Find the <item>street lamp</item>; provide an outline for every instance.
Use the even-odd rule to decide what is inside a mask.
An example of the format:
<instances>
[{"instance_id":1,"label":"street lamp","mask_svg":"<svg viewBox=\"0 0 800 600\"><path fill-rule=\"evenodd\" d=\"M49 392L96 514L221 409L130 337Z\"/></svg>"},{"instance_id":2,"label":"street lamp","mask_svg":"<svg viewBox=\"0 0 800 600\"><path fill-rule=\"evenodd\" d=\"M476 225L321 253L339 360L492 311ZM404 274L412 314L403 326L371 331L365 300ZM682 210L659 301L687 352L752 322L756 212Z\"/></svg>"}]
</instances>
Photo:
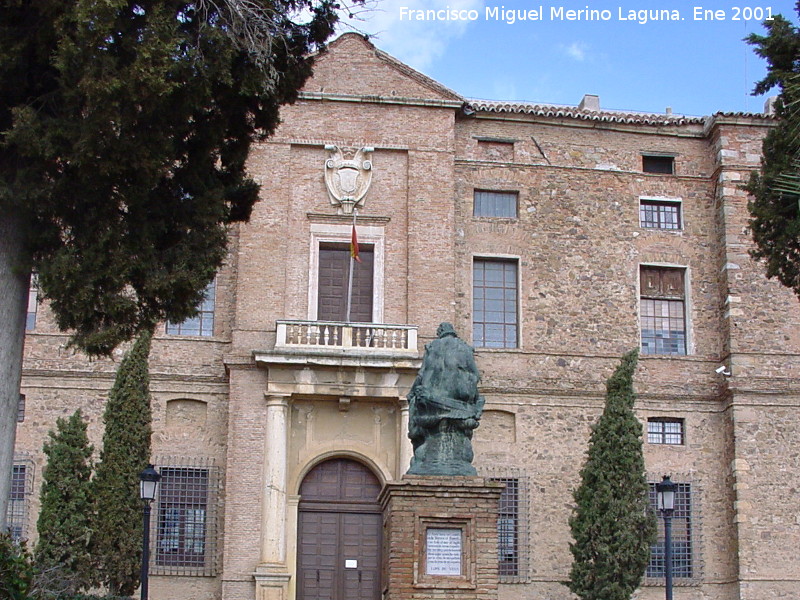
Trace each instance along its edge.
<instances>
[{"instance_id":1,"label":"street lamp","mask_svg":"<svg viewBox=\"0 0 800 600\"><path fill-rule=\"evenodd\" d=\"M153 465L149 464L140 474L140 498L144 501L143 516L143 537L141 575L141 589L140 600L148 600L148 580L149 558L149 534L150 524L151 502L155 499L157 487L161 476L155 469Z\"/></svg>"},{"instance_id":2,"label":"street lamp","mask_svg":"<svg viewBox=\"0 0 800 600\"><path fill-rule=\"evenodd\" d=\"M673 567L672 554L671 523L674 507L675 495L677 484L671 481L669 476L665 475L660 483L656 483L657 502L658 508L664 518L665 540L665 566L666 600L672 600L672 575Z\"/></svg>"}]
</instances>

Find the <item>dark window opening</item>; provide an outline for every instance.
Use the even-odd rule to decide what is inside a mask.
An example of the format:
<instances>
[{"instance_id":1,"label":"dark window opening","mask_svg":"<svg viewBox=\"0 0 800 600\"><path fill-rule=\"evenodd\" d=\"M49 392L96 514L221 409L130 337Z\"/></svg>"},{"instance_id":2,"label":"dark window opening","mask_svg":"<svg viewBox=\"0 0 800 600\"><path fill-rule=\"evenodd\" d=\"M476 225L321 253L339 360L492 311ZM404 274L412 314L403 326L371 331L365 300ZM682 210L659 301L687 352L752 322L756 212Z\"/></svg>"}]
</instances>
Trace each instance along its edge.
<instances>
[{"instance_id":1,"label":"dark window opening","mask_svg":"<svg viewBox=\"0 0 800 600\"><path fill-rule=\"evenodd\" d=\"M668 174L674 174L674 156L642 155L642 170L647 173Z\"/></svg>"}]
</instances>

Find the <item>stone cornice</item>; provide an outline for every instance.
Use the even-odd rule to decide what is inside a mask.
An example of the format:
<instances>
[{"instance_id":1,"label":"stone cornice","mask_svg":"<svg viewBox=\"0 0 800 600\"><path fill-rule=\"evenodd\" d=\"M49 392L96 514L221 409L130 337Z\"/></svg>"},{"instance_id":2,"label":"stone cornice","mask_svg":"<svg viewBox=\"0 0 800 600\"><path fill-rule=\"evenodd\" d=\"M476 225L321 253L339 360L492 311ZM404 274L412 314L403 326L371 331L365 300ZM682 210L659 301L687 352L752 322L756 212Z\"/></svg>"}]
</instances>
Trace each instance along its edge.
<instances>
[{"instance_id":1,"label":"stone cornice","mask_svg":"<svg viewBox=\"0 0 800 600\"><path fill-rule=\"evenodd\" d=\"M352 215L315 213L307 213L306 215L309 221L313 223L332 224L342 224L349 225L353 223L353 219ZM391 217L359 214L357 218L357 224L362 225L375 225L380 226L385 225L390 222Z\"/></svg>"},{"instance_id":2,"label":"stone cornice","mask_svg":"<svg viewBox=\"0 0 800 600\"><path fill-rule=\"evenodd\" d=\"M357 103L368 104L380 104L412 106L430 108L441 108L451 110L460 110L464 101L456 100L413 98L394 96L368 95L356 95L320 92L306 92L300 92L298 98L302 100Z\"/></svg>"}]
</instances>

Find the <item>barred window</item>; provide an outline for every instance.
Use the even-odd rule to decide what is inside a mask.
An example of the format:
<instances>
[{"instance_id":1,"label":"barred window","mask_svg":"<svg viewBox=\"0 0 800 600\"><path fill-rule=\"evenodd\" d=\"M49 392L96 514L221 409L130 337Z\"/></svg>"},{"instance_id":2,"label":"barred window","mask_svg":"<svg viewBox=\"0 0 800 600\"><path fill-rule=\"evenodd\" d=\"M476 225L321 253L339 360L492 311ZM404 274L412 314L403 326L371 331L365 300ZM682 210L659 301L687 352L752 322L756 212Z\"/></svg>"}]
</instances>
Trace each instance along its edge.
<instances>
[{"instance_id":1,"label":"barred window","mask_svg":"<svg viewBox=\"0 0 800 600\"><path fill-rule=\"evenodd\" d=\"M508 478L495 480L505 484L499 503L498 526L498 546L499 576L515 576L519 574L519 483L517 479Z\"/></svg>"},{"instance_id":2,"label":"barred window","mask_svg":"<svg viewBox=\"0 0 800 600\"><path fill-rule=\"evenodd\" d=\"M684 420L680 419L656 417L648 419L647 427L648 435L648 443L655 444L678 445L684 444Z\"/></svg>"},{"instance_id":3,"label":"barred window","mask_svg":"<svg viewBox=\"0 0 800 600\"><path fill-rule=\"evenodd\" d=\"M213 279L206 288L204 298L199 306L197 315L180 323L176 323L168 322L166 326L166 333L170 335L197 336L214 336L214 330L215 303L216 289L216 279Z\"/></svg>"},{"instance_id":4,"label":"barred window","mask_svg":"<svg viewBox=\"0 0 800 600\"><path fill-rule=\"evenodd\" d=\"M488 191L474 190L473 216L482 217L516 218L518 214L518 196L517 192L508 192Z\"/></svg>"},{"instance_id":5,"label":"barred window","mask_svg":"<svg viewBox=\"0 0 800 600\"><path fill-rule=\"evenodd\" d=\"M35 272L31 277L29 288L26 318L26 331L32 331L36 328L36 323L38 303L38 277Z\"/></svg>"},{"instance_id":6,"label":"barred window","mask_svg":"<svg viewBox=\"0 0 800 600\"><path fill-rule=\"evenodd\" d=\"M501 483L505 485L500 497L497 526L498 540L498 572L501 582L514 583L526 581L528 574L529 550L529 531L527 478L516 473L512 475L482 470L483 474L491 481Z\"/></svg>"},{"instance_id":7,"label":"barred window","mask_svg":"<svg viewBox=\"0 0 800 600\"><path fill-rule=\"evenodd\" d=\"M685 308L685 269L647 266L642 266L640 274L641 302L641 348L643 354L683 355L687 354L687 338Z\"/></svg>"},{"instance_id":8,"label":"barred window","mask_svg":"<svg viewBox=\"0 0 800 600\"><path fill-rule=\"evenodd\" d=\"M25 417L26 401L26 397L24 394L20 394L18 405L17 418L17 422L24 422Z\"/></svg>"},{"instance_id":9,"label":"barred window","mask_svg":"<svg viewBox=\"0 0 800 600\"><path fill-rule=\"evenodd\" d=\"M493 259L475 259L473 267L473 342L475 346L489 348L516 348L518 344L518 317L517 300L518 290L516 261Z\"/></svg>"},{"instance_id":10,"label":"barred window","mask_svg":"<svg viewBox=\"0 0 800 600\"><path fill-rule=\"evenodd\" d=\"M650 228L672 230L678 230L682 228L681 223L681 203L677 201L663 200L650 200L642 199L640 202L640 226L646 228Z\"/></svg>"},{"instance_id":11,"label":"barred window","mask_svg":"<svg viewBox=\"0 0 800 600\"><path fill-rule=\"evenodd\" d=\"M6 521L9 532L14 540L23 540L27 535L29 500L32 490L32 483L33 469L32 464L27 463L15 463L12 468L12 475Z\"/></svg>"},{"instance_id":12,"label":"barred window","mask_svg":"<svg viewBox=\"0 0 800 600\"><path fill-rule=\"evenodd\" d=\"M155 572L162 574L215 575L216 571L216 493L217 471L216 467L176 466L165 466L160 469L161 479L158 495L154 565Z\"/></svg>"},{"instance_id":13,"label":"barred window","mask_svg":"<svg viewBox=\"0 0 800 600\"><path fill-rule=\"evenodd\" d=\"M677 483L672 521L672 542L673 578L689 579L696 576L695 557L695 541L692 486L688 483ZM651 554L646 573L647 578L665 578L665 546L664 521L657 508L656 482L650 482L649 487L649 500L650 506L657 516L658 526L658 535L656 543L651 546Z\"/></svg>"}]
</instances>

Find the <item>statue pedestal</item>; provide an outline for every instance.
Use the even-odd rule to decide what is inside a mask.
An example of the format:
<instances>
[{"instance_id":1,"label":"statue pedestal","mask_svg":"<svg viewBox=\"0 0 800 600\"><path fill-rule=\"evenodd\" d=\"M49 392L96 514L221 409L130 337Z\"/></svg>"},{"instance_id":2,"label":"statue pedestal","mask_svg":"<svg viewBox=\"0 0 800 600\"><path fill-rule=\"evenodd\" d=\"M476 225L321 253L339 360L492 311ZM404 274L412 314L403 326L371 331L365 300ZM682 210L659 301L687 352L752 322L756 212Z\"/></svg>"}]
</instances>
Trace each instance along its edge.
<instances>
[{"instance_id":1,"label":"statue pedestal","mask_svg":"<svg viewBox=\"0 0 800 600\"><path fill-rule=\"evenodd\" d=\"M380 496L384 517L384 545L383 600L496 600L498 581L497 520L499 499L503 485L479 477L459 476L406 476L400 481L386 484Z\"/></svg>"}]
</instances>

